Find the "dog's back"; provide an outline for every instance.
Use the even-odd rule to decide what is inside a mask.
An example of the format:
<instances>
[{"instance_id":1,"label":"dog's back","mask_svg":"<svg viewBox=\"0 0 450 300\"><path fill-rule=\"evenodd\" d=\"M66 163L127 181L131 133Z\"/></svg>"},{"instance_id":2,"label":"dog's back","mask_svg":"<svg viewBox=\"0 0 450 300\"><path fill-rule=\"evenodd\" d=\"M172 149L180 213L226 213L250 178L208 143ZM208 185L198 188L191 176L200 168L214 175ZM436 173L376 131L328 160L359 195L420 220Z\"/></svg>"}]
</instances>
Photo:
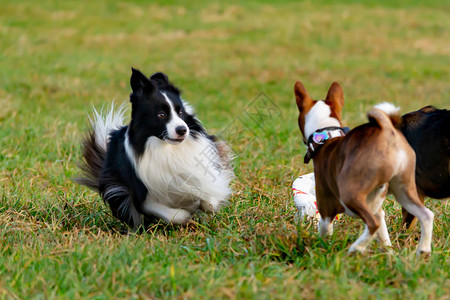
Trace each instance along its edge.
<instances>
[{"instance_id":1,"label":"dog's back","mask_svg":"<svg viewBox=\"0 0 450 300\"><path fill-rule=\"evenodd\" d=\"M384 103L375 107L367 114L369 122L359 126L350 131L342 140L338 146L340 159L343 163L342 168L336 179L341 196L346 192L351 193L362 190L373 191L376 187L382 183L390 181L397 176L401 176L405 173L408 173L407 169L413 169L413 162L415 158L414 153L403 136L394 126L400 122L400 117L399 110L389 103ZM349 190L345 192L341 189Z\"/></svg>"}]
</instances>

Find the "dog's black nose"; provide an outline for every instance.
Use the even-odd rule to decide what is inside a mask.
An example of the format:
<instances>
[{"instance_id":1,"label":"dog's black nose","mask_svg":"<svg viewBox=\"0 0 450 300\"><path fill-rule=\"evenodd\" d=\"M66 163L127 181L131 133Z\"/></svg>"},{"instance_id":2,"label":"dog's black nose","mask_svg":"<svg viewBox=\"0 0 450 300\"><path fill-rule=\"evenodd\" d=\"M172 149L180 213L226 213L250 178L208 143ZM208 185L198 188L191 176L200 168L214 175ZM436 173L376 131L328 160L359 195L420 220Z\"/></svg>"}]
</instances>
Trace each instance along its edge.
<instances>
[{"instance_id":1,"label":"dog's black nose","mask_svg":"<svg viewBox=\"0 0 450 300\"><path fill-rule=\"evenodd\" d=\"M187 130L188 129L184 126L177 126L175 130L178 135L182 136L186 134Z\"/></svg>"}]
</instances>

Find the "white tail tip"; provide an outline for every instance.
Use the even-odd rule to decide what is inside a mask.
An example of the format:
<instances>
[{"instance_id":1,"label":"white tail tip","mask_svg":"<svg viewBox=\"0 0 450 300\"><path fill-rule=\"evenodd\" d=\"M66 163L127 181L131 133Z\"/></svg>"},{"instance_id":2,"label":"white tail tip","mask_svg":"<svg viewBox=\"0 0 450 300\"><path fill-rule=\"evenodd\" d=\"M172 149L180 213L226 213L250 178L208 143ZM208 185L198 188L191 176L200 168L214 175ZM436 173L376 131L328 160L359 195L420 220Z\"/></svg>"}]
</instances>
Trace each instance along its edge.
<instances>
[{"instance_id":1,"label":"white tail tip","mask_svg":"<svg viewBox=\"0 0 450 300\"><path fill-rule=\"evenodd\" d=\"M400 108L393 105L393 104L387 102L383 102L374 106L374 107L383 111L388 115L398 115L400 111Z\"/></svg>"}]
</instances>

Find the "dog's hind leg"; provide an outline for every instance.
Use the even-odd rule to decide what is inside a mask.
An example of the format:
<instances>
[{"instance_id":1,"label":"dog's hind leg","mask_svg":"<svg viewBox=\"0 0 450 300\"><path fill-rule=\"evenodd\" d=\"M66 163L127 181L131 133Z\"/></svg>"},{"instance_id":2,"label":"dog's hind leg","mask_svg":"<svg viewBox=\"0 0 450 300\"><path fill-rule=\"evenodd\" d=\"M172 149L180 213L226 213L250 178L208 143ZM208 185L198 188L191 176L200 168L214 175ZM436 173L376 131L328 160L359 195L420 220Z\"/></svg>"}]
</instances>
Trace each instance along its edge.
<instances>
[{"instance_id":1,"label":"dog's hind leg","mask_svg":"<svg viewBox=\"0 0 450 300\"><path fill-rule=\"evenodd\" d=\"M373 239L375 235L375 233L371 233L371 231L367 225L366 223L364 233L350 246L349 253L358 252L363 253L366 249Z\"/></svg>"},{"instance_id":2,"label":"dog's hind leg","mask_svg":"<svg viewBox=\"0 0 450 300\"><path fill-rule=\"evenodd\" d=\"M123 222L127 224L134 234L138 231L142 224L142 220L143 216L137 210L134 204L132 196L126 186L119 184L111 182L107 184L101 185L102 191L101 193L105 202L108 203L113 215Z\"/></svg>"},{"instance_id":3,"label":"dog's hind leg","mask_svg":"<svg viewBox=\"0 0 450 300\"><path fill-rule=\"evenodd\" d=\"M363 253L374 238L376 233L380 226L379 218L374 216L370 211L367 205L366 196L362 194L351 196L345 197L345 193L342 202L346 208L346 212L349 210L354 214L358 216L364 221L365 225L365 229L363 233L351 246L348 253L359 252Z\"/></svg>"},{"instance_id":4,"label":"dog's hind leg","mask_svg":"<svg viewBox=\"0 0 450 300\"><path fill-rule=\"evenodd\" d=\"M384 211L381 207L378 212L374 215L376 216L380 224L380 226L377 232L377 237L380 242L386 247L390 247L392 246L389 235L385 219L385 213Z\"/></svg>"},{"instance_id":5,"label":"dog's hind leg","mask_svg":"<svg viewBox=\"0 0 450 300\"><path fill-rule=\"evenodd\" d=\"M417 217L416 217L408 212L405 208L402 208L402 225L407 229L409 229L414 228L417 222ZM421 203L424 203L424 200L425 196L419 192L418 194L420 199Z\"/></svg>"},{"instance_id":6,"label":"dog's hind leg","mask_svg":"<svg viewBox=\"0 0 450 300\"><path fill-rule=\"evenodd\" d=\"M424 253L426 254L431 252L431 246L434 214L422 204L418 196L414 180L414 172L411 172L412 176L407 176L404 174L393 178L391 182L391 189L397 201L411 214L417 217L421 224L421 236L417 250L418 255Z\"/></svg>"},{"instance_id":7,"label":"dog's hind leg","mask_svg":"<svg viewBox=\"0 0 450 300\"><path fill-rule=\"evenodd\" d=\"M386 223L384 210L382 208L383 202L385 201L388 190L388 184L384 183L379 185L368 195L367 200L368 205L380 224L380 226L376 233L378 241L386 247L390 247L392 246L389 235Z\"/></svg>"}]
</instances>

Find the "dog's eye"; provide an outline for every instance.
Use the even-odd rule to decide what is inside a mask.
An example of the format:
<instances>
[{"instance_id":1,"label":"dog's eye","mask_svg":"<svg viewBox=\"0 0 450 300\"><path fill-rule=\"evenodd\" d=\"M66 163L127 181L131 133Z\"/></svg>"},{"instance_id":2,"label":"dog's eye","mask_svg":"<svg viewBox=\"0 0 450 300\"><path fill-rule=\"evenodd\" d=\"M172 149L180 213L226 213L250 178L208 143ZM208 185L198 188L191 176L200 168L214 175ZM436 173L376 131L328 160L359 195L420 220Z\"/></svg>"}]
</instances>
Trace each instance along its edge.
<instances>
[{"instance_id":1,"label":"dog's eye","mask_svg":"<svg viewBox=\"0 0 450 300\"><path fill-rule=\"evenodd\" d=\"M178 113L180 118L181 117L183 116L183 112L181 111Z\"/></svg>"},{"instance_id":2,"label":"dog's eye","mask_svg":"<svg viewBox=\"0 0 450 300\"><path fill-rule=\"evenodd\" d=\"M161 113L158 113L158 117L161 118L165 118L166 116L167 115L163 112L159 112Z\"/></svg>"}]
</instances>

